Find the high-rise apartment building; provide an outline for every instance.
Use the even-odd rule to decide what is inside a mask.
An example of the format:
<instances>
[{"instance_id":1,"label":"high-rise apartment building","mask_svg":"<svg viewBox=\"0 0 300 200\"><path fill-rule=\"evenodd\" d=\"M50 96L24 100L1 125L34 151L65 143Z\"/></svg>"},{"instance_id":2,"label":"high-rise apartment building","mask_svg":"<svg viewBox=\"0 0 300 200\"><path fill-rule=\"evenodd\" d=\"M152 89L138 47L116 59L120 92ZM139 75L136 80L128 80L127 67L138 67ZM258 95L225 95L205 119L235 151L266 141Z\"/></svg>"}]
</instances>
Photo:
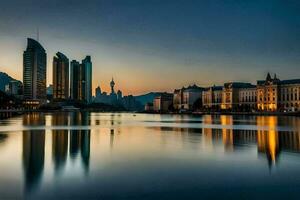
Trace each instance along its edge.
<instances>
[{"instance_id":1,"label":"high-rise apartment building","mask_svg":"<svg viewBox=\"0 0 300 200\"><path fill-rule=\"evenodd\" d=\"M56 99L61 99L61 100L70 98L69 97L69 59L63 54L59 52L54 56L53 61L53 98Z\"/></svg>"},{"instance_id":2,"label":"high-rise apartment building","mask_svg":"<svg viewBox=\"0 0 300 200\"><path fill-rule=\"evenodd\" d=\"M27 100L33 100L46 101L46 52L45 50L38 41L34 40L35 39L28 38L27 41L27 47L23 54L23 75L24 95L24 99Z\"/></svg>"}]
</instances>

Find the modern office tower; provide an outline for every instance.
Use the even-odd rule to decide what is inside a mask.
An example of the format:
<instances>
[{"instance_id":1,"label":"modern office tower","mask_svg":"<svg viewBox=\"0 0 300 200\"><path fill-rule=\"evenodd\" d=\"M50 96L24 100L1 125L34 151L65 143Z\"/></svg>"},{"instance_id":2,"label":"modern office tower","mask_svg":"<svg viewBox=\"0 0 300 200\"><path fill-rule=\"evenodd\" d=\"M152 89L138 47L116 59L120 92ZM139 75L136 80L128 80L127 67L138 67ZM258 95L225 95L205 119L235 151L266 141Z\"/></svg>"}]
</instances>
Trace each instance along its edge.
<instances>
[{"instance_id":1,"label":"modern office tower","mask_svg":"<svg viewBox=\"0 0 300 200\"><path fill-rule=\"evenodd\" d=\"M70 98L69 97L69 59L63 54L59 52L53 58L53 98L56 99L61 99L61 100Z\"/></svg>"},{"instance_id":2,"label":"modern office tower","mask_svg":"<svg viewBox=\"0 0 300 200\"><path fill-rule=\"evenodd\" d=\"M71 67L70 72L71 70L70 77L70 93L71 99L76 100L80 100L81 94L81 76L80 71L81 73L79 61L73 60L71 62Z\"/></svg>"},{"instance_id":3,"label":"modern office tower","mask_svg":"<svg viewBox=\"0 0 300 200\"><path fill-rule=\"evenodd\" d=\"M83 77L82 82L82 88L83 100L84 100L88 103L90 103L92 100L92 65L91 58L90 56L86 56L86 58L82 60L82 73Z\"/></svg>"},{"instance_id":4,"label":"modern office tower","mask_svg":"<svg viewBox=\"0 0 300 200\"><path fill-rule=\"evenodd\" d=\"M24 99L27 100L34 100L45 101L46 99L46 52L45 50L38 41L34 40L35 39L28 38L27 41L27 47L23 54L23 73L24 95Z\"/></svg>"},{"instance_id":5,"label":"modern office tower","mask_svg":"<svg viewBox=\"0 0 300 200\"><path fill-rule=\"evenodd\" d=\"M71 61L71 91L70 89L71 95L71 99L83 101L90 103L92 100L92 65L91 58L90 56L86 56L86 58L82 60L82 64L80 64L75 60Z\"/></svg>"}]
</instances>

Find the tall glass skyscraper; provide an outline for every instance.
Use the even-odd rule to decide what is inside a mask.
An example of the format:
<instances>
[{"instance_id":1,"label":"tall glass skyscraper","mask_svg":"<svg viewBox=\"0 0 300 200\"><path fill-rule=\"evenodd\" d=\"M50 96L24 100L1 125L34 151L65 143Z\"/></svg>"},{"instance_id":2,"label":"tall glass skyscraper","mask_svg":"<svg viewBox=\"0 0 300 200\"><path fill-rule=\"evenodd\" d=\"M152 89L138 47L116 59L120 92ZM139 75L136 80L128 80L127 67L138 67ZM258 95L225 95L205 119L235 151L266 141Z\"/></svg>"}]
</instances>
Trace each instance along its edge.
<instances>
[{"instance_id":1,"label":"tall glass skyscraper","mask_svg":"<svg viewBox=\"0 0 300 200\"><path fill-rule=\"evenodd\" d=\"M41 44L35 40L28 37L27 42L27 47L23 54L23 75L24 95L24 99L29 100L38 100L45 101L46 99L46 53L45 49L41 46Z\"/></svg>"},{"instance_id":2,"label":"tall glass skyscraper","mask_svg":"<svg viewBox=\"0 0 300 200\"><path fill-rule=\"evenodd\" d=\"M83 60L82 61L82 67L84 72L83 75L83 86L84 90L83 92L86 102L89 103L92 101L92 66L91 57L89 56L85 56L87 57Z\"/></svg>"},{"instance_id":3,"label":"tall glass skyscraper","mask_svg":"<svg viewBox=\"0 0 300 200\"><path fill-rule=\"evenodd\" d=\"M86 103L90 103L92 100L92 65L91 58L90 56L86 56L86 58L82 60L82 64L80 64L75 60L74 59L71 63L71 86L70 90L72 99L77 100L85 101Z\"/></svg>"},{"instance_id":4,"label":"tall glass skyscraper","mask_svg":"<svg viewBox=\"0 0 300 200\"><path fill-rule=\"evenodd\" d=\"M71 99L76 100L81 100L81 76L80 63L78 61L74 60L71 61L70 74L70 93Z\"/></svg>"},{"instance_id":5,"label":"tall glass skyscraper","mask_svg":"<svg viewBox=\"0 0 300 200\"><path fill-rule=\"evenodd\" d=\"M56 99L68 99L69 97L69 59L63 54L59 52L54 56L53 61L53 98Z\"/></svg>"}]
</instances>

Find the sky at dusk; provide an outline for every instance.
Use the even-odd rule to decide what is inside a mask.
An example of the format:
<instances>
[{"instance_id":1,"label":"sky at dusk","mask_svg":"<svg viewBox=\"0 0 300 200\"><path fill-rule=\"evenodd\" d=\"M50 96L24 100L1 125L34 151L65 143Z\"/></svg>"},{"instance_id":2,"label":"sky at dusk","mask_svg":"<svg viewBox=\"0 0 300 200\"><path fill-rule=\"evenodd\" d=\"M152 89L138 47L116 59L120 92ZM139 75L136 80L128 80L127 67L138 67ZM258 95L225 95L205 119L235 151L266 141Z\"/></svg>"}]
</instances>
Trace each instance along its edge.
<instances>
[{"instance_id":1,"label":"sky at dusk","mask_svg":"<svg viewBox=\"0 0 300 200\"><path fill-rule=\"evenodd\" d=\"M226 0L222 1L164 0L84 0L0 0L0 70L7 73L17 79L22 80L23 62L23 52L26 47L27 37L36 38L37 26L40 33L39 41L47 51L47 85L52 83L52 58L58 50L63 53L71 60L81 60L87 55L91 55L93 64L93 88L100 85L102 89L108 91L110 78L114 77L116 84L116 89L120 89L126 94L140 94L152 91L171 91L182 86L195 83L202 86L208 86L212 84L222 84L227 81L246 81L255 83L257 79L263 79L267 72L276 73L280 79L300 78L300 0L270 0Z\"/></svg>"}]
</instances>

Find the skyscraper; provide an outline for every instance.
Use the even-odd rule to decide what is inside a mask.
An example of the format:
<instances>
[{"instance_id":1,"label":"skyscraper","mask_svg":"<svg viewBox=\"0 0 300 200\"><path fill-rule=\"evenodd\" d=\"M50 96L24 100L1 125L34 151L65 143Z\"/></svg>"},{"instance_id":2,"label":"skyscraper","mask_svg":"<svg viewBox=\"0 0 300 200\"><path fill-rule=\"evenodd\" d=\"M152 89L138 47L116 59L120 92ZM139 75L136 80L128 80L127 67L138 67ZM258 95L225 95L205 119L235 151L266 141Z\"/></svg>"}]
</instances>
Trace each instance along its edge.
<instances>
[{"instance_id":1,"label":"skyscraper","mask_svg":"<svg viewBox=\"0 0 300 200\"><path fill-rule=\"evenodd\" d=\"M53 98L56 99L68 99L69 97L69 59L63 54L59 52L53 58Z\"/></svg>"},{"instance_id":2,"label":"skyscraper","mask_svg":"<svg viewBox=\"0 0 300 200\"><path fill-rule=\"evenodd\" d=\"M86 56L86 58L82 60L83 77L82 84L84 98L83 99L88 103L90 103L92 100L92 65L91 58L90 56Z\"/></svg>"},{"instance_id":3,"label":"skyscraper","mask_svg":"<svg viewBox=\"0 0 300 200\"><path fill-rule=\"evenodd\" d=\"M46 52L45 50L38 41L37 41L33 39L29 38L27 40L27 47L23 54L23 73L24 95L24 99L29 100L34 100L45 101L46 99Z\"/></svg>"},{"instance_id":4,"label":"skyscraper","mask_svg":"<svg viewBox=\"0 0 300 200\"><path fill-rule=\"evenodd\" d=\"M71 98L75 100L86 101L84 102L90 103L92 100L92 65L91 58L90 56L86 56L86 58L82 60L82 64L74 60L71 63Z\"/></svg>"},{"instance_id":5,"label":"skyscraper","mask_svg":"<svg viewBox=\"0 0 300 200\"><path fill-rule=\"evenodd\" d=\"M80 71L81 73L79 61L73 60L71 62L71 67L70 72L71 70L70 77L70 93L71 99L76 100L80 100L81 98L81 76Z\"/></svg>"}]
</instances>

